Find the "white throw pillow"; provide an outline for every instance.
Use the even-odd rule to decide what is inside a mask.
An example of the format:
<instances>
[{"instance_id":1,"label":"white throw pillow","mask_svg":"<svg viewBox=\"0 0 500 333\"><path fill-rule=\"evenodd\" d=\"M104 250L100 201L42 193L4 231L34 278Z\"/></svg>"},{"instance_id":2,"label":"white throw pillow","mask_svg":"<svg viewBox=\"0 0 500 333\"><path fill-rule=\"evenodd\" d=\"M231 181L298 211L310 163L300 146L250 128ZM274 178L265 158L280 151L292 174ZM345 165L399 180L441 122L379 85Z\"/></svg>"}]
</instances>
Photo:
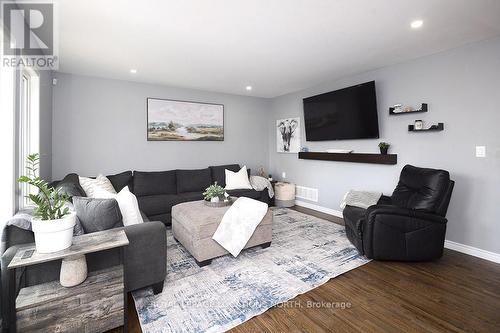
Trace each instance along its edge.
<instances>
[{"instance_id":1,"label":"white throw pillow","mask_svg":"<svg viewBox=\"0 0 500 333\"><path fill-rule=\"evenodd\" d=\"M139 208L137 198L129 189L126 185L118 194L114 194L101 188L94 188L94 198L115 199L118 203L122 217L123 225L126 226L142 223L144 222L141 215Z\"/></svg>"},{"instance_id":2,"label":"white throw pillow","mask_svg":"<svg viewBox=\"0 0 500 333\"><path fill-rule=\"evenodd\" d=\"M113 186L107 177L103 176L104 175L99 174L95 179L84 177L79 176L79 183L86 193L87 197L94 197L94 191L96 188L100 188L111 193L117 194Z\"/></svg>"},{"instance_id":3,"label":"white throw pillow","mask_svg":"<svg viewBox=\"0 0 500 333\"><path fill-rule=\"evenodd\" d=\"M235 172L225 169L225 177L226 185L225 189L227 190L242 189L253 189L251 185L249 180L246 166L244 166L237 172Z\"/></svg>"}]
</instances>

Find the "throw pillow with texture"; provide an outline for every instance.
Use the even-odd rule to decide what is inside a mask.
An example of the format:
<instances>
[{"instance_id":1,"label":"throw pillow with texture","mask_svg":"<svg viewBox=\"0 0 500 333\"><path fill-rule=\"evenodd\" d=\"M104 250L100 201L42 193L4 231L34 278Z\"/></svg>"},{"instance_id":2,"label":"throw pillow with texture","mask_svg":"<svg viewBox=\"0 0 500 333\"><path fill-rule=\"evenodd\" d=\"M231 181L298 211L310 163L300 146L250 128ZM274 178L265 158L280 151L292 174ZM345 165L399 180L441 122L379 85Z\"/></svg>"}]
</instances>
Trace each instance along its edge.
<instances>
[{"instance_id":1,"label":"throw pillow with texture","mask_svg":"<svg viewBox=\"0 0 500 333\"><path fill-rule=\"evenodd\" d=\"M119 208L122 216L123 224L125 226L142 223L144 222L139 208L137 199L134 194L130 192L130 191L127 185L117 194L106 191L101 188L95 188L94 193L94 197L97 198L115 199L118 203Z\"/></svg>"},{"instance_id":2,"label":"throw pillow with texture","mask_svg":"<svg viewBox=\"0 0 500 333\"><path fill-rule=\"evenodd\" d=\"M73 197L73 204L76 211L77 217L86 234L110 229L122 226L122 216L117 201L113 199L103 199L84 197Z\"/></svg>"},{"instance_id":3,"label":"throw pillow with texture","mask_svg":"<svg viewBox=\"0 0 500 333\"><path fill-rule=\"evenodd\" d=\"M96 188L100 188L111 193L117 194L112 184L107 177L103 176L104 175L99 174L95 179L86 177L79 176L79 182L88 197L94 197L94 192Z\"/></svg>"},{"instance_id":4,"label":"throw pillow with texture","mask_svg":"<svg viewBox=\"0 0 500 333\"><path fill-rule=\"evenodd\" d=\"M245 189L252 189L249 179L246 166L243 166L238 172L234 172L226 169L225 172L226 190Z\"/></svg>"}]
</instances>

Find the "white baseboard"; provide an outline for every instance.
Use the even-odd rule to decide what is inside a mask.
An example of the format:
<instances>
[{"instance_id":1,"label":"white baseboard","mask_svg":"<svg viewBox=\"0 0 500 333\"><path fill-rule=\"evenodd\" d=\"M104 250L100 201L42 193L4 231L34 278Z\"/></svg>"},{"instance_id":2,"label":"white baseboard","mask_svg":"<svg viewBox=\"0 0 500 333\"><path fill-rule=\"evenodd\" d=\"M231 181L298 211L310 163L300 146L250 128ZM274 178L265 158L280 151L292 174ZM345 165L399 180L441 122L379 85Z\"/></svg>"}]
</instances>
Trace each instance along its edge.
<instances>
[{"instance_id":1,"label":"white baseboard","mask_svg":"<svg viewBox=\"0 0 500 333\"><path fill-rule=\"evenodd\" d=\"M304 207L324 213L329 214L343 219L343 215L341 211L336 210L324 207L311 203L299 200L295 200L295 204L298 206Z\"/></svg>"},{"instance_id":2,"label":"white baseboard","mask_svg":"<svg viewBox=\"0 0 500 333\"><path fill-rule=\"evenodd\" d=\"M497 263L500 263L500 254L481 249L467 245L466 245L448 240L445 240L445 245L444 243L445 248L453 250L470 255L490 261Z\"/></svg>"},{"instance_id":3,"label":"white baseboard","mask_svg":"<svg viewBox=\"0 0 500 333\"><path fill-rule=\"evenodd\" d=\"M500 254L488 251L459 243L448 240L445 240L444 247L448 249L454 250L459 252L473 256L493 262L500 263ZM341 211L335 210L330 208L324 207L311 203L299 200L295 200L296 205L314 210L341 218L343 218L343 215Z\"/></svg>"}]
</instances>

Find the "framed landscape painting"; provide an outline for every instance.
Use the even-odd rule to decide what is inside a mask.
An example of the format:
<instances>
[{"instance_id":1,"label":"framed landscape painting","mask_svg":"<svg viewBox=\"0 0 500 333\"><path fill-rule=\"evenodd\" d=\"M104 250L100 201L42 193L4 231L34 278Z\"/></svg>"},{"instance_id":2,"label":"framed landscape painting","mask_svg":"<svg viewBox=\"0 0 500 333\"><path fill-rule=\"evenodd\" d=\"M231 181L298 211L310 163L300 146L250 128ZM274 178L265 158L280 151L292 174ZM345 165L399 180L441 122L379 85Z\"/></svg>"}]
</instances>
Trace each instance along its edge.
<instances>
[{"instance_id":1,"label":"framed landscape painting","mask_svg":"<svg viewBox=\"0 0 500 333\"><path fill-rule=\"evenodd\" d=\"M147 141L224 141L224 106L220 104L214 104L151 98L147 98Z\"/></svg>"}]
</instances>

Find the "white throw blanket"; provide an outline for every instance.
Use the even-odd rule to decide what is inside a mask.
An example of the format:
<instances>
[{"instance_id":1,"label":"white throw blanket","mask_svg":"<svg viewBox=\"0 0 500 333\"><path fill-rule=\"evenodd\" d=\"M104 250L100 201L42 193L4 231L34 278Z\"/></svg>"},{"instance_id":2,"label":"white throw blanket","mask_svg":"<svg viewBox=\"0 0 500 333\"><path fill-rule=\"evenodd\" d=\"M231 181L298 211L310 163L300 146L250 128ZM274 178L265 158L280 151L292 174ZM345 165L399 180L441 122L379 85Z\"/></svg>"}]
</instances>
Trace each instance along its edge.
<instances>
[{"instance_id":1,"label":"white throw blanket","mask_svg":"<svg viewBox=\"0 0 500 333\"><path fill-rule=\"evenodd\" d=\"M371 206L377 204L377 203L382 195L382 193L380 192L360 191L356 190L351 190L346 193L340 206L343 210L347 205L352 206L358 207L366 209Z\"/></svg>"},{"instance_id":2,"label":"white throw blanket","mask_svg":"<svg viewBox=\"0 0 500 333\"><path fill-rule=\"evenodd\" d=\"M267 179L263 177L259 176L250 176L250 183L254 190L261 191L267 188L268 192L269 198L273 198L274 194L274 191L271 182Z\"/></svg>"},{"instance_id":3,"label":"white throw blanket","mask_svg":"<svg viewBox=\"0 0 500 333\"><path fill-rule=\"evenodd\" d=\"M268 207L265 203L252 199L244 197L240 197L231 206L224 215L221 222L212 238L236 258L245 246L253 234L258 225L267 213Z\"/></svg>"}]
</instances>

